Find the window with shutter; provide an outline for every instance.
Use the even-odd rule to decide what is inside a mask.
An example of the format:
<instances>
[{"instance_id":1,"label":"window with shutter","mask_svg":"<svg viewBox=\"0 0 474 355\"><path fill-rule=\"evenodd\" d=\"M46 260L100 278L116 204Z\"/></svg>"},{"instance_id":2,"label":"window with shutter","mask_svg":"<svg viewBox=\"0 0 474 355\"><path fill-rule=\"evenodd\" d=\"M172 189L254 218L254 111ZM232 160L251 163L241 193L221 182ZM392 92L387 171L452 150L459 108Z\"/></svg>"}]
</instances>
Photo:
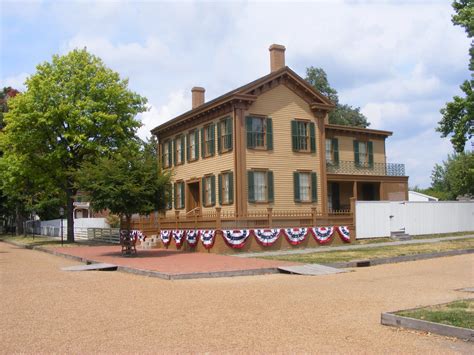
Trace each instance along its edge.
<instances>
[{"instance_id":1,"label":"window with shutter","mask_svg":"<svg viewBox=\"0 0 474 355\"><path fill-rule=\"evenodd\" d=\"M180 136L176 138L174 142L175 149L174 153L175 161L175 165L179 165L183 164L184 160L184 155L183 157L184 149L183 142L182 138L184 137Z\"/></svg>"},{"instance_id":2,"label":"window with shutter","mask_svg":"<svg viewBox=\"0 0 474 355\"><path fill-rule=\"evenodd\" d=\"M202 153L203 157L209 157L214 155L215 153L215 127L214 123L209 125L205 126L201 132L203 135L202 143L203 145Z\"/></svg>"},{"instance_id":3,"label":"window with shutter","mask_svg":"<svg viewBox=\"0 0 474 355\"><path fill-rule=\"evenodd\" d=\"M219 203L222 205L228 205L233 203L233 190L232 185L233 181L232 176L232 172L225 172L219 175L218 187L219 195Z\"/></svg>"},{"instance_id":4,"label":"window with shutter","mask_svg":"<svg viewBox=\"0 0 474 355\"><path fill-rule=\"evenodd\" d=\"M262 202L262 203L274 201L274 180L272 171L261 171L256 170L252 171L248 171L248 180L249 202Z\"/></svg>"},{"instance_id":5,"label":"window with shutter","mask_svg":"<svg viewBox=\"0 0 474 355\"><path fill-rule=\"evenodd\" d=\"M232 150L232 134L233 130L232 125L232 118L230 117L226 117L225 119L221 120L218 124L218 142L219 152L221 153L226 152Z\"/></svg>"},{"instance_id":6,"label":"window with shutter","mask_svg":"<svg viewBox=\"0 0 474 355\"><path fill-rule=\"evenodd\" d=\"M338 141L338 139L334 138L327 138L325 147L326 149L326 163L329 165L337 165L339 162Z\"/></svg>"},{"instance_id":7,"label":"window with shutter","mask_svg":"<svg viewBox=\"0 0 474 355\"><path fill-rule=\"evenodd\" d=\"M298 120L293 120L291 123L292 149L295 151L304 152L316 152L315 131L315 126L313 122Z\"/></svg>"},{"instance_id":8,"label":"window with shutter","mask_svg":"<svg viewBox=\"0 0 474 355\"><path fill-rule=\"evenodd\" d=\"M273 150L273 130L272 119L268 117L263 117L247 116L246 119L247 143L247 148L256 149L260 149Z\"/></svg>"},{"instance_id":9,"label":"window with shutter","mask_svg":"<svg viewBox=\"0 0 474 355\"><path fill-rule=\"evenodd\" d=\"M167 141L162 144L163 153L163 167L166 168L170 167L170 146L168 141Z\"/></svg>"},{"instance_id":10,"label":"window with shutter","mask_svg":"<svg viewBox=\"0 0 474 355\"><path fill-rule=\"evenodd\" d=\"M185 201L184 188L184 182L180 181L175 183L174 195L175 205L175 209L180 209L184 208Z\"/></svg>"},{"instance_id":11,"label":"window with shutter","mask_svg":"<svg viewBox=\"0 0 474 355\"><path fill-rule=\"evenodd\" d=\"M207 175L209 176L205 176L202 180L203 196L203 203L205 207L210 207L215 205L215 176L213 175Z\"/></svg>"},{"instance_id":12,"label":"window with shutter","mask_svg":"<svg viewBox=\"0 0 474 355\"><path fill-rule=\"evenodd\" d=\"M294 192L294 198L295 202L317 202L317 192L316 173L312 172L293 172Z\"/></svg>"}]
</instances>

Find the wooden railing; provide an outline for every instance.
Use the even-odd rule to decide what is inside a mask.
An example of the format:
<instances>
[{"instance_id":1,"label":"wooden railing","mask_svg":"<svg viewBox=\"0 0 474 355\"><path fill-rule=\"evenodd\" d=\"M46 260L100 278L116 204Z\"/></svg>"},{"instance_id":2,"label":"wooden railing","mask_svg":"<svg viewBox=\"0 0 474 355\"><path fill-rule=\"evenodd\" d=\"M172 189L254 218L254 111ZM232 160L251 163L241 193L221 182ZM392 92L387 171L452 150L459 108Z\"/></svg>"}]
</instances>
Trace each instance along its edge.
<instances>
[{"instance_id":1,"label":"wooden railing","mask_svg":"<svg viewBox=\"0 0 474 355\"><path fill-rule=\"evenodd\" d=\"M203 212L199 209L195 209L190 213L175 211L175 215L169 216L160 215L156 220L155 215L134 217L132 220L132 228L142 230L147 236L158 234L159 230L164 229L244 229L249 228L296 227L331 226L340 225L355 226L355 199L351 199L351 209L347 210L332 210L326 213L323 213L315 207L305 210L281 210L270 208L249 211L245 216L238 216L232 211L223 211L219 206L215 210Z\"/></svg>"}]
</instances>

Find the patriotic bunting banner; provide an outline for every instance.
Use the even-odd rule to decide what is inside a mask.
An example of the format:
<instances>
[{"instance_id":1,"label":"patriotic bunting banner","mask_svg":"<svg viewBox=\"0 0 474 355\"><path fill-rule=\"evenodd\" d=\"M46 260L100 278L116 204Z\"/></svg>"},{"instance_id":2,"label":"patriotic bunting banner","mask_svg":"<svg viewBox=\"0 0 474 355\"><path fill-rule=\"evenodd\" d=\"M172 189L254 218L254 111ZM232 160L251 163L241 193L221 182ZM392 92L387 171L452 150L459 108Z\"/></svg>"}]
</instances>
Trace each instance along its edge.
<instances>
[{"instance_id":1,"label":"patriotic bunting banner","mask_svg":"<svg viewBox=\"0 0 474 355\"><path fill-rule=\"evenodd\" d=\"M281 229L257 229L253 231L253 232L255 236L258 243L263 246L270 246L274 244L278 239L281 231Z\"/></svg>"},{"instance_id":2,"label":"patriotic bunting banner","mask_svg":"<svg viewBox=\"0 0 474 355\"><path fill-rule=\"evenodd\" d=\"M250 230L222 230L222 234L226 243L231 247L234 248L242 248L245 244L246 241L250 234Z\"/></svg>"},{"instance_id":3,"label":"patriotic bunting banner","mask_svg":"<svg viewBox=\"0 0 474 355\"><path fill-rule=\"evenodd\" d=\"M285 228L284 231L286 237L289 243L293 245L297 245L303 242L306 238L307 232L308 232L308 228Z\"/></svg>"},{"instance_id":4,"label":"patriotic bunting banner","mask_svg":"<svg viewBox=\"0 0 474 355\"><path fill-rule=\"evenodd\" d=\"M162 242L165 246L168 246L170 244L171 238L171 233L173 233L169 230L161 230L160 233L160 238Z\"/></svg>"},{"instance_id":5,"label":"patriotic bunting banner","mask_svg":"<svg viewBox=\"0 0 474 355\"><path fill-rule=\"evenodd\" d=\"M198 230L188 230L186 234L186 240L189 246L191 247L195 247L197 244L200 233L200 231Z\"/></svg>"},{"instance_id":6,"label":"patriotic bunting banner","mask_svg":"<svg viewBox=\"0 0 474 355\"><path fill-rule=\"evenodd\" d=\"M183 240L185 236L186 232L183 230L174 230L173 233L173 238L175 241L177 249L178 248L180 248L183 242Z\"/></svg>"},{"instance_id":7,"label":"patriotic bunting banner","mask_svg":"<svg viewBox=\"0 0 474 355\"><path fill-rule=\"evenodd\" d=\"M325 244L329 242L332 238L333 233L334 231L334 227L314 227L316 228L311 228L311 231L316 241L320 244Z\"/></svg>"},{"instance_id":8,"label":"patriotic bunting banner","mask_svg":"<svg viewBox=\"0 0 474 355\"><path fill-rule=\"evenodd\" d=\"M350 243L350 232L347 226L340 226L338 227L337 228L338 234L340 235L341 239L345 242Z\"/></svg>"},{"instance_id":9,"label":"patriotic bunting banner","mask_svg":"<svg viewBox=\"0 0 474 355\"><path fill-rule=\"evenodd\" d=\"M144 235L141 231L137 230L130 230L128 236L130 240L135 240L135 241L139 239L140 241L144 241L146 239L146 235ZM128 231L126 230L122 230L121 229L120 234L121 239L126 239Z\"/></svg>"},{"instance_id":10,"label":"patriotic bunting banner","mask_svg":"<svg viewBox=\"0 0 474 355\"><path fill-rule=\"evenodd\" d=\"M213 247L215 239L215 230L202 230L200 233L200 238L203 245L206 249L210 249Z\"/></svg>"}]
</instances>

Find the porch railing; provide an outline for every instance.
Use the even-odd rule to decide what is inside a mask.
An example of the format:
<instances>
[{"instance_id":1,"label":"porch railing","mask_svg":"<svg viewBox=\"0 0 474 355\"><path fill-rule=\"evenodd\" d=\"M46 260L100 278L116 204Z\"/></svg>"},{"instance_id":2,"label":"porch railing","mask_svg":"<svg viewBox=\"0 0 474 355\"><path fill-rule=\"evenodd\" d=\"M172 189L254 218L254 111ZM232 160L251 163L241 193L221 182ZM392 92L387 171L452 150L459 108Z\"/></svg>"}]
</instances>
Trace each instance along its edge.
<instances>
[{"instance_id":1,"label":"porch railing","mask_svg":"<svg viewBox=\"0 0 474 355\"><path fill-rule=\"evenodd\" d=\"M224 211L219 207L211 211L202 212L196 208L192 213L176 211L174 215L162 216L140 216L132 219L132 228L141 230L147 235L152 235L157 234L160 229L238 229L257 228L288 227L340 226L341 225L354 226L354 215L355 201L351 201L351 209L347 210L333 210L323 213L318 208L313 208L305 210L280 210L271 208L249 211L245 216L238 216L232 211Z\"/></svg>"},{"instance_id":2,"label":"porch railing","mask_svg":"<svg viewBox=\"0 0 474 355\"><path fill-rule=\"evenodd\" d=\"M405 176L405 165L397 163L357 163L353 161L340 161L338 162L327 162L327 173L334 174L368 175L391 176Z\"/></svg>"}]
</instances>

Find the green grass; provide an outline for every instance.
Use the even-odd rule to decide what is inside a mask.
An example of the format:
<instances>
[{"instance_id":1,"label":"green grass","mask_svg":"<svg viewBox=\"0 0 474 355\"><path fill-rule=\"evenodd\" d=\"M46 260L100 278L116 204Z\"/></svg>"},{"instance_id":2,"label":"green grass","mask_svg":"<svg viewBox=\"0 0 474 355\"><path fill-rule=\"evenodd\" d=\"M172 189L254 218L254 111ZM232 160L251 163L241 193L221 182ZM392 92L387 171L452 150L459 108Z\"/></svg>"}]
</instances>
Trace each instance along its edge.
<instances>
[{"instance_id":1,"label":"green grass","mask_svg":"<svg viewBox=\"0 0 474 355\"><path fill-rule=\"evenodd\" d=\"M261 258L306 263L323 263L323 264L339 262L347 262L357 260L362 260L384 258L408 255L412 255L441 252L445 251L465 249L474 249L474 238L468 238L456 240L433 243L411 244L395 246L384 246L350 250L341 250L304 254L283 255L273 256L263 256Z\"/></svg>"},{"instance_id":2,"label":"green grass","mask_svg":"<svg viewBox=\"0 0 474 355\"><path fill-rule=\"evenodd\" d=\"M471 231L467 232L446 233L438 234L431 234L412 236L412 239L432 239L448 237L456 237L468 235L474 235L474 231ZM395 240L388 238L390 237L384 237L382 238L372 238L356 240L353 244L361 245L378 243L387 242L392 242Z\"/></svg>"},{"instance_id":3,"label":"green grass","mask_svg":"<svg viewBox=\"0 0 474 355\"><path fill-rule=\"evenodd\" d=\"M0 235L0 240L11 241L20 244L30 246L52 246L56 247L61 246L61 240L44 236L35 236L35 238L30 235L25 235L17 236L7 235L3 234L5 235ZM80 246L85 243L67 243L65 237L64 240L63 247L74 246Z\"/></svg>"},{"instance_id":4,"label":"green grass","mask_svg":"<svg viewBox=\"0 0 474 355\"><path fill-rule=\"evenodd\" d=\"M396 314L401 316L439 323L459 327L470 329L474 329L474 299L468 299L466 300L455 301L447 304L427 307L414 310L399 311Z\"/></svg>"}]
</instances>

